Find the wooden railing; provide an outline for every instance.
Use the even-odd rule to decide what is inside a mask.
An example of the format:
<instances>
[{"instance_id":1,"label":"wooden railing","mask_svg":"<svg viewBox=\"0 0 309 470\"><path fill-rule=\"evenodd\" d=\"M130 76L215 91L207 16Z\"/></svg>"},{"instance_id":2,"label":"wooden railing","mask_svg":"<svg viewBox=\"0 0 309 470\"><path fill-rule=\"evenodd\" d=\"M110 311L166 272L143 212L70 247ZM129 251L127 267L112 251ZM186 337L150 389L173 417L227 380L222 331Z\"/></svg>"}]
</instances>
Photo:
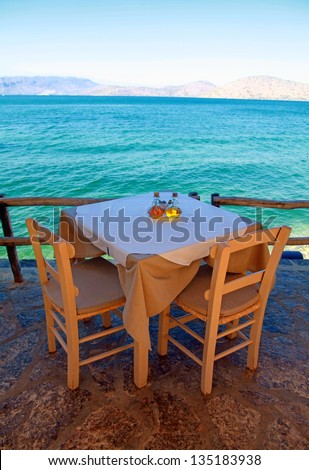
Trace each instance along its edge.
<instances>
[{"instance_id":1,"label":"wooden railing","mask_svg":"<svg viewBox=\"0 0 309 470\"><path fill-rule=\"evenodd\" d=\"M222 197L217 193L211 194L211 204L219 207L222 205L245 206L258 207L270 208L275 209L300 209L309 208L309 201L305 200L287 201L269 200L252 198L238 197Z\"/></svg>"},{"instance_id":2,"label":"wooden railing","mask_svg":"<svg viewBox=\"0 0 309 470\"><path fill-rule=\"evenodd\" d=\"M94 198L69 198L55 197L51 198L43 197L23 197L7 198L3 195L0 195L0 217L3 229L3 237L0 237L0 246L6 246L8 258L10 263L15 282L19 283L23 282L23 277L17 253L16 246L23 246L31 244L29 237L14 237L10 216L8 208L26 206L30 207L37 206L51 206L55 207L72 206L76 206L109 200L110 199Z\"/></svg>"},{"instance_id":3,"label":"wooden railing","mask_svg":"<svg viewBox=\"0 0 309 470\"><path fill-rule=\"evenodd\" d=\"M224 205L237 206L258 207L276 209L309 209L309 201L307 200L286 201L270 200L252 198L236 197L222 197L217 193L211 194L211 204L217 207ZM290 237L286 245L296 246L297 245L309 245L309 237Z\"/></svg>"},{"instance_id":4,"label":"wooden railing","mask_svg":"<svg viewBox=\"0 0 309 470\"><path fill-rule=\"evenodd\" d=\"M0 237L0 246L6 246L8 256L15 282L19 283L24 281L17 253L16 247L30 245L30 241L29 237L14 237L9 211L8 207L20 207L25 206L29 207L38 206L51 206L56 207L73 206L77 206L110 200L106 198L82 198L78 197L74 198L52 197L51 198L43 197L18 197L8 198L0 194L0 217L3 229L3 237ZM302 200L298 201L282 201L258 199L238 197L222 197L216 193L211 195L211 204L219 207L223 205L245 206L271 208L276 209L300 209L309 208L309 201ZM309 245L309 237L295 237L288 240L288 245ZM200 199L197 193L189 193L190 196Z\"/></svg>"}]
</instances>

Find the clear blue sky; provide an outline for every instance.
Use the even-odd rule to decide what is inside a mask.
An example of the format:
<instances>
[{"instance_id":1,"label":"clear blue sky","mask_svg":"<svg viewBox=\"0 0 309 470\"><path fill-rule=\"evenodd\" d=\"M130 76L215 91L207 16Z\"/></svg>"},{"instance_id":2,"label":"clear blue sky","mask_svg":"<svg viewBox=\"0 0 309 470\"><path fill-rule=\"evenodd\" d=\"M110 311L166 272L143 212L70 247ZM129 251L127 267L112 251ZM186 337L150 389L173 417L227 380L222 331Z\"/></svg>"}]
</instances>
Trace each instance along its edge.
<instances>
[{"instance_id":1,"label":"clear blue sky","mask_svg":"<svg viewBox=\"0 0 309 470\"><path fill-rule=\"evenodd\" d=\"M197 80L207 80L219 85L248 75L268 75L309 83L309 0L0 0L0 76L15 75L52 75L86 77L101 83L147 85L159 86L186 83Z\"/></svg>"}]
</instances>

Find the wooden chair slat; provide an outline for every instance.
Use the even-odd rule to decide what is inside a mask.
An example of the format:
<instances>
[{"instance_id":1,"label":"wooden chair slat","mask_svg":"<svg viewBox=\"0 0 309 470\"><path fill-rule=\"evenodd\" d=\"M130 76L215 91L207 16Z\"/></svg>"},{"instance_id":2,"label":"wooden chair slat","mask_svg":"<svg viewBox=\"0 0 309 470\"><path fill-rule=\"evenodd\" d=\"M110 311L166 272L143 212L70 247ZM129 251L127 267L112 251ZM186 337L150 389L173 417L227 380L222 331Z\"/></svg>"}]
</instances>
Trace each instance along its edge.
<instances>
[{"instance_id":1,"label":"wooden chair slat","mask_svg":"<svg viewBox=\"0 0 309 470\"><path fill-rule=\"evenodd\" d=\"M51 274L54 279L60 284L60 277L58 271L56 271L48 261L44 258L45 268L48 273Z\"/></svg>"},{"instance_id":2,"label":"wooden chair slat","mask_svg":"<svg viewBox=\"0 0 309 470\"><path fill-rule=\"evenodd\" d=\"M223 289L223 295L236 291L245 287L259 283L263 280L264 271L259 271L259 272L248 274L243 276L239 278L225 283Z\"/></svg>"}]
</instances>

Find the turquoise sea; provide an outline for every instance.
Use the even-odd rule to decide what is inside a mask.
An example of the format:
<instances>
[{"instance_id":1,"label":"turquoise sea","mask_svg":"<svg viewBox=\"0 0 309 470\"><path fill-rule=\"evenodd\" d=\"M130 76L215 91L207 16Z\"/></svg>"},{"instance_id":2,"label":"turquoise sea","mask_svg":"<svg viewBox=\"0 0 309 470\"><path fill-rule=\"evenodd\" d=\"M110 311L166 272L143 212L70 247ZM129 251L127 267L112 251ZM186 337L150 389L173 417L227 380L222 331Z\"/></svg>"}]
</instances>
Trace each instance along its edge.
<instances>
[{"instance_id":1,"label":"turquoise sea","mask_svg":"<svg viewBox=\"0 0 309 470\"><path fill-rule=\"evenodd\" d=\"M1 96L0 101L0 192L9 196L77 196L112 197L165 189L183 192L198 191L204 201L209 202L211 192L224 196L240 196L287 200L309 199L309 102L207 99L170 98L105 97ZM286 223L293 227L293 236L308 234L309 225L308 210L266 210L256 215L264 221L274 216L273 224ZM57 219L60 211L50 208L11 208L15 236L26 235L24 220L29 215L39 215ZM21 257L33 257L30 246L17 249ZM253 209L229 208L241 214L255 216ZM0 257L6 257L6 249L0 248Z\"/></svg>"}]
</instances>

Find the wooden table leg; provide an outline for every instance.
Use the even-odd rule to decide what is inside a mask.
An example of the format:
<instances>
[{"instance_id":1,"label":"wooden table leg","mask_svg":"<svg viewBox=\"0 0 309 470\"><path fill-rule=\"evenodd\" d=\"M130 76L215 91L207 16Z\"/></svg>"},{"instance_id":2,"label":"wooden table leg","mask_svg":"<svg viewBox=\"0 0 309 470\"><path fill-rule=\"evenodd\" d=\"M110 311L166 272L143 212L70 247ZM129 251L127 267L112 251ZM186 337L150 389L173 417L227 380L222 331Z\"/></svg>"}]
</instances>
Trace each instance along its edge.
<instances>
[{"instance_id":1,"label":"wooden table leg","mask_svg":"<svg viewBox=\"0 0 309 470\"><path fill-rule=\"evenodd\" d=\"M167 355L168 345L169 324L170 306L169 306L163 310L159 316L159 322L158 341L157 350L158 354L162 356Z\"/></svg>"},{"instance_id":2,"label":"wooden table leg","mask_svg":"<svg viewBox=\"0 0 309 470\"><path fill-rule=\"evenodd\" d=\"M135 340L134 343L134 383L138 388L142 388L147 385L148 369L148 348L143 344Z\"/></svg>"}]
</instances>

